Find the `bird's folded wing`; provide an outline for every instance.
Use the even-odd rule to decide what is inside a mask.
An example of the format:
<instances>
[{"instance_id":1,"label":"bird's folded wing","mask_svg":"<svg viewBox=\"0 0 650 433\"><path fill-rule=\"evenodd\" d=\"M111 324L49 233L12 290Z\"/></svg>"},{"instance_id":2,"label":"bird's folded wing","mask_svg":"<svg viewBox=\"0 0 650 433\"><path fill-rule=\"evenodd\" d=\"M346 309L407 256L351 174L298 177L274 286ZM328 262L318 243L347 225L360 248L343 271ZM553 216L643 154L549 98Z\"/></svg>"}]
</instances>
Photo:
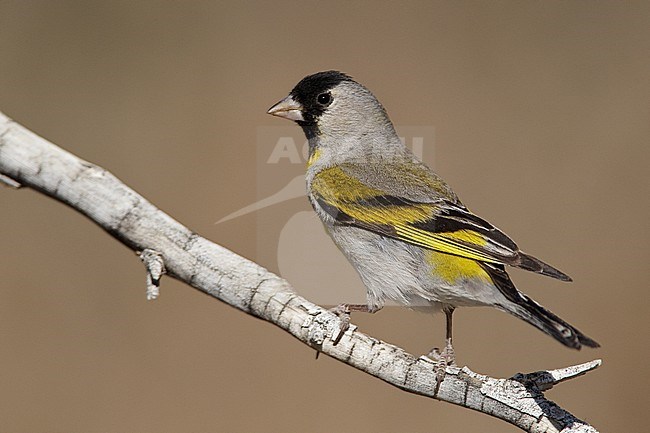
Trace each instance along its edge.
<instances>
[{"instance_id":1,"label":"bird's folded wing","mask_svg":"<svg viewBox=\"0 0 650 433\"><path fill-rule=\"evenodd\" d=\"M340 224L352 225L425 248L472 259L495 263L507 263L517 255L518 249L515 243L504 234L487 222L471 213L453 196L448 193L448 186L438 192L426 172L405 179L394 175L389 185L378 185L368 173L359 174L363 169L359 166L344 165L324 170L317 174L311 184L312 193L319 206ZM374 179L383 177L379 173ZM406 192L398 195L397 191Z\"/></svg>"},{"instance_id":2,"label":"bird's folded wing","mask_svg":"<svg viewBox=\"0 0 650 433\"><path fill-rule=\"evenodd\" d=\"M473 214L463 206L446 184L423 165L410 166L405 174L393 171L388 175L377 166L370 164L344 164L318 172L311 183L311 192L317 205L339 224L354 226L424 248L488 263L516 266L566 281L571 279L558 270L520 251L516 244L506 235L488 222Z\"/></svg>"}]
</instances>

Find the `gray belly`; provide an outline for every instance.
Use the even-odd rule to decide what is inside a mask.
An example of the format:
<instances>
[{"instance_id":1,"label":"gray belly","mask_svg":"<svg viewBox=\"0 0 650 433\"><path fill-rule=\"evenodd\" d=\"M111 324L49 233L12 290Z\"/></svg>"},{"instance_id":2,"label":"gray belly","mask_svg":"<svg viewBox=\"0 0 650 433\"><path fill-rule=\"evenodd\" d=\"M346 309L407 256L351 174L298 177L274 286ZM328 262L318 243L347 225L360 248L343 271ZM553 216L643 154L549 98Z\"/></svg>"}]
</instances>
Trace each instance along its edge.
<instances>
[{"instance_id":1,"label":"gray belly","mask_svg":"<svg viewBox=\"0 0 650 433\"><path fill-rule=\"evenodd\" d=\"M358 273L367 289L368 306L381 309L388 301L411 307L440 307L442 303L457 306L482 306L505 302L505 298L492 283L481 280L460 280L452 284L435 276L435 272L425 258L425 251L418 247L354 227L324 225L335 243L346 256Z\"/></svg>"},{"instance_id":2,"label":"gray belly","mask_svg":"<svg viewBox=\"0 0 650 433\"><path fill-rule=\"evenodd\" d=\"M361 229L353 227L331 226L324 226L335 243L356 269L367 289L369 306L379 308L389 301L408 306L431 306L436 300L425 291L427 270L424 258L424 253L420 248Z\"/></svg>"}]
</instances>

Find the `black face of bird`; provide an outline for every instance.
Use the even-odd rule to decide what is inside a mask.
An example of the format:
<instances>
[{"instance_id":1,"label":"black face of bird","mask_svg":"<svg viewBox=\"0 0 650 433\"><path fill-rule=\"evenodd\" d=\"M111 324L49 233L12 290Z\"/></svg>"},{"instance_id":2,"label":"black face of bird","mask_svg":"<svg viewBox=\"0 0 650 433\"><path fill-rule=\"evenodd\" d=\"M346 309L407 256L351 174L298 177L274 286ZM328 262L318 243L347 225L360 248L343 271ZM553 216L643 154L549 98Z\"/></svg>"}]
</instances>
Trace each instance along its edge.
<instances>
[{"instance_id":1,"label":"black face of bird","mask_svg":"<svg viewBox=\"0 0 650 433\"><path fill-rule=\"evenodd\" d=\"M292 90L288 96L276 104L267 111L269 114L295 121L302 127L308 137L316 135L318 120L331 104L333 101L331 90L343 81L352 81L351 77L338 71L327 71L317 73L303 78Z\"/></svg>"}]
</instances>

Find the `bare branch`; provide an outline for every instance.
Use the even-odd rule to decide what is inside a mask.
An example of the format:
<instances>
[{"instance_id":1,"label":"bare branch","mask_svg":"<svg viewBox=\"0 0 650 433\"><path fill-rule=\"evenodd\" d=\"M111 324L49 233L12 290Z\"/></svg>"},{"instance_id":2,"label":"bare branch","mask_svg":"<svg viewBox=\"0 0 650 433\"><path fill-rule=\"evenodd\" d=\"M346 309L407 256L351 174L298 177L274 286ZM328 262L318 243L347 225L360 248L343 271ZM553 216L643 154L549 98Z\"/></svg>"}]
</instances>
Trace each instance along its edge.
<instances>
[{"instance_id":1,"label":"bare branch","mask_svg":"<svg viewBox=\"0 0 650 433\"><path fill-rule=\"evenodd\" d=\"M546 371L541 371L525 374L519 373L511 378L526 385L537 387L539 390L544 391L551 389L555 385L570 379L581 376L592 370L594 370L602 364L601 360L595 360L586 363L559 369Z\"/></svg>"},{"instance_id":2,"label":"bare branch","mask_svg":"<svg viewBox=\"0 0 650 433\"><path fill-rule=\"evenodd\" d=\"M9 187L14 188L20 188L22 185L11 178L7 176L0 174L0 183L2 183Z\"/></svg>"},{"instance_id":3,"label":"bare branch","mask_svg":"<svg viewBox=\"0 0 650 433\"><path fill-rule=\"evenodd\" d=\"M528 432L597 432L593 428L545 398L541 392L560 382L584 374L600 365L600 360L563 369L516 375L511 379L497 379L474 373L468 368L448 367L443 381L437 390L435 364L426 357L416 357L399 348L357 331L355 326L350 326L338 343L331 341L338 333L340 321L336 315L297 295L286 281L256 264L197 235L151 204L104 169L74 156L12 121L0 113L0 175L46 194L72 207L88 217L132 250L139 252L147 270L147 296L154 299L158 294L158 282L164 272L240 310L273 323L315 349L406 391L438 399L482 412L504 420Z\"/></svg>"},{"instance_id":4,"label":"bare branch","mask_svg":"<svg viewBox=\"0 0 650 433\"><path fill-rule=\"evenodd\" d=\"M145 265L147 273L146 286L146 294L147 300L154 300L158 298L159 292L160 279L165 272L164 262L161 253L150 249L146 249L139 254L139 256Z\"/></svg>"}]
</instances>

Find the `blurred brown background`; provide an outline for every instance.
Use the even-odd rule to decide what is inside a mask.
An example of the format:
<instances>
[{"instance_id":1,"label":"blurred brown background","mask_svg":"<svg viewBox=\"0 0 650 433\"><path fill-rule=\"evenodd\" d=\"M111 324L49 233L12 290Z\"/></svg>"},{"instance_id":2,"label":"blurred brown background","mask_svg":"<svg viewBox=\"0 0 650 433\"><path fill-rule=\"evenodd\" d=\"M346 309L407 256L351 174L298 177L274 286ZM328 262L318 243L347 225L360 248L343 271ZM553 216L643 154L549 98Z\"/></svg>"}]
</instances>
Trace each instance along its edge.
<instances>
[{"instance_id":1,"label":"blurred brown background","mask_svg":"<svg viewBox=\"0 0 650 433\"><path fill-rule=\"evenodd\" d=\"M0 1L0 111L81 157L104 166L171 215L208 238L255 260L257 235L278 213L278 207L216 225L218 219L257 200L256 129L281 123L264 112L306 74L332 68L348 72L375 92L397 125L435 125L435 167L469 207L508 232L524 249L567 271L576 281L570 285L522 272L511 273L520 288L600 342L603 349L572 352L517 319L486 309L463 309L455 317L458 361L482 373L501 376L604 358L602 369L550 391L547 396L604 431L642 431L648 402L648 211L648 134L650 114L650 8L647 2L507 2L331 3L274 1L269 3L28 1ZM505 423L454 406L407 394L326 357L314 361L314 352L271 325L260 322L171 279L164 279L159 301L145 301L143 268L135 255L76 212L33 191L0 188L0 431L5 432L253 432L495 432L518 431ZM353 316L363 331L420 354L442 340L444 319L393 308L371 316ZM327 271L312 284L328 289ZM274 271L278 263L261 263Z\"/></svg>"}]
</instances>

